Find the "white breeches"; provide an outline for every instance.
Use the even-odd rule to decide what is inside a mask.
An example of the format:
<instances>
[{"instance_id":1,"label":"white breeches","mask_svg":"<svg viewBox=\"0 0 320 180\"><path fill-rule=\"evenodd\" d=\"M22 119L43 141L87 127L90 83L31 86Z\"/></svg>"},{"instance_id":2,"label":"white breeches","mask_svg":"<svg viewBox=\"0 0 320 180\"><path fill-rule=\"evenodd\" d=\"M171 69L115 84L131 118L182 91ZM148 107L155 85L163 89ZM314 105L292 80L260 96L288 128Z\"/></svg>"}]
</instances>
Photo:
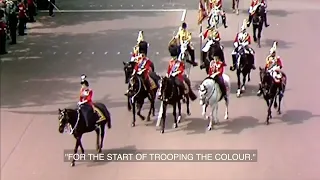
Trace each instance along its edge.
<instances>
[{"instance_id":1,"label":"white breeches","mask_svg":"<svg viewBox=\"0 0 320 180\"><path fill-rule=\"evenodd\" d=\"M210 48L213 43L213 41L212 40L208 40L202 49L203 52L208 52Z\"/></svg>"}]
</instances>

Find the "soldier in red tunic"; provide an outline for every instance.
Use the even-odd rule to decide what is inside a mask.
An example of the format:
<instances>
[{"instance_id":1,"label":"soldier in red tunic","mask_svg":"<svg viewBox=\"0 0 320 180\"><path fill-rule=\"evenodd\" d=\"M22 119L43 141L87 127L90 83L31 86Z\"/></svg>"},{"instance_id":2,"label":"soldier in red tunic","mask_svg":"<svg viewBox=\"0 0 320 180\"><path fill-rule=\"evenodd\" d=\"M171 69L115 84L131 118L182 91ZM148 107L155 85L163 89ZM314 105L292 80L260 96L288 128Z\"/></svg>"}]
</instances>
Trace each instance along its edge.
<instances>
[{"instance_id":1,"label":"soldier in red tunic","mask_svg":"<svg viewBox=\"0 0 320 180\"><path fill-rule=\"evenodd\" d=\"M137 57L137 62L134 68L133 75L137 73L142 72L143 73L144 81L145 84L148 92L149 92L150 97L152 97L152 89L151 84L152 78L151 80L150 74L152 71L152 67L151 69L152 64L151 60L147 57L146 56L147 50L145 46L141 43L139 43L139 53Z\"/></svg>"},{"instance_id":2,"label":"soldier in red tunic","mask_svg":"<svg viewBox=\"0 0 320 180\"><path fill-rule=\"evenodd\" d=\"M81 111L85 121L87 127L90 127L92 124L92 117L94 113L93 102L92 103L93 91L89 88L89 84L87 80L83 79L81 82L82 87L81 87L80 91L80 95L78 105Z\"/></svg>"},{"instance_id":3,"label":"soldier in red tunic","mask_svg":"<svg viewBox=\"0 0 320 180\"><path fill-rule=\"evenodd\" d=\"M20 2L18 6L19 10L18 16L19 20L18 29L18 34L21 36L23 36L27 34L24 32L26 23L27 23L27 19L28 17L26 13L26 7L24 3L22 2Z\"/></svg>"},{"instance_id":4,"label":"soldier in red tunic","mask_svg":"<svg viewBox=\"0 0 320 180\"><path fill-rule=\"evenodd\" d=\"M213 60L210 62L210 66L208 76L211 77L214 75L214 80L219 84L222 95L222 97L225 97L226 95L226 88L223 77L224 69L224 63L220 60L218 56L215 56Z\"/></svg>"},{"instance_id":5,"label":"soldier in red tunic","mask_svg":"<svg viewBox=\"0 0 320 180\"><path fill-rule=\"evenodd\" d=\"M252 22L252 19L255 12L256 14L256 10L258 6L264 6L262 7L266 8L266 4L265 0L251 0L251 3L249 9L249 16L248 20L247 27L249 27L251 22ZM263 14L263 18L262 16L265 26L266 27L270 26L269 25L267 22L267 14L266 10Z\"/></svg>"},{"instance_id":6,"label":"soldier in red tunic","mask_svg":"<svg viewBox=\"0 0 320 180\"><path fill-rule=\"evenodd\" d=\"M226 18L226 14L222 7L222 0L209 0L211 1L210 3L210 7L211 11L209 15L210 18L210 16L215 10L219 10L219 14L220 14L222 18L222 22L225 28L229 27L227 25ZM210 22L209 25L210 27Z\"/></svg>"}]
</instances>

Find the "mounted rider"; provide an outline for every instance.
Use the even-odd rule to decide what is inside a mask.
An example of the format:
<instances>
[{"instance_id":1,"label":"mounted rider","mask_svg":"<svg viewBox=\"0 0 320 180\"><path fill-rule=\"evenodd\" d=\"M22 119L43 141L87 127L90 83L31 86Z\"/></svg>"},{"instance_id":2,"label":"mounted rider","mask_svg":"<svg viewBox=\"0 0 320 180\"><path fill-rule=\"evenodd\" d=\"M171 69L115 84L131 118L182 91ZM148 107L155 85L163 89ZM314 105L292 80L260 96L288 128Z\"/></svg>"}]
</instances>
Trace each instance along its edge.
<instances>
[{"instance_id":1,"label":"mounted rider","mask_svg":"<svg viewBox=\"0 0 320 180\"><path fill-rule=\"evenodd\" d=\"M205 34L200 34L200 38L202 38L204 40L208 38L207 42L206 43L202 49L202 62L204 62L206 61L208 51L209 51L212 44L217 43L218 43L222 51L224 48L220 45L220 41L221 39L220 34L218 30L214 24L211 25L211 26L207 28L207 30L203 33ZM226 66L224 56L223 56L221 57L220 57L222 62L224 63L224 66ZM205 68L203 63L202 64L200 67L201 69Z\"/></svg>"},{"instance_id":2,"label":"mounted rider","mask_svg":"<svg viewBox=\"0 0 320 180\"><path fill-rule=\"evenodd\" d=\"M106 119L103 114L99 109L94 106L92 98L93 98L93 90L89 88L89 83L86 79L86 75L82 74L84 75L81 75L81 83L80 95L78 105L79 106L85 121L87 127L89 127L93 124L89 124L92 122L92 118L95 112L97 114L99 118L98 121L101 121Z\"/></svg>"},{"instance_id":3,"label":"mounted rider","mask_svg":"<svg viewBox=\"0 0 320 180\"><path fill-rule=\"evenodd\" d=\"M237 34L234 41L234 45L235 49L233 50L232 55L233 64L230 68L231 71L233 71L236 69L237 59L238 48L239 46L243 46L251 55L254 55L254 50L248 46L251 44L251 37L247 31L246 32L246 27L247 21L245 18L241 27L241 31L238 33ZM256 69L255 64L253 61L252 65L252 69Z\"/></svg>"},{"instance_id":4,"label":"mounted rider","mask_svg":"<svg viewBox=\"0 0 320 180\"><path fill-rule=\"evenodd\" d=\"M151 98L152 96L152 91L155 87L156 88L155 82L151 79L150 74L152 71L152 67L151 69L152 63L152 61L146 56L147 50L147 46L144 45L146 44L140 43L139 42L138 49L138 54L136 58L136 64L133 71L132 76L136 74L137 73L142 72L144 84L147 91Z\"/></svg>"},{"instance_id":5,"label":"mounted rider","mask_svg":"<svg viewBox=\"0 0 320 180\"><path fill-rule=\"evenodd\" d=\"M175 78L175 82L176 84L179 88L180 93L185 94L188 92L188 87L184 79L185 64L180 60L178 58L179 54L179 50L176 46L172 45L170 47L169 45L169 50L171 58L171 59L169 62L168 69L167 67L167 72L166 76L168 77L172 77L171 76Z\"/></svg>"},{"instance_id":6,"label":"mounted rider","mask_svg":"<svg viewBox=\"0 0 320 180\"><path fill-rule=\"evenodd\" d=\"M191 44L192 37L190 32L187 29L187 24L184 22L183 22L181 27L180 27L178 32L176 36L175 35L175 39L179 39L178 40L179 47L186 42L188 42L187 50L190 55L191 59L191 62L193 66L197 66L198 65L195 61L195 53L194 49ZM179 55L180 53L180 47L179 49Z\"/></svg>"},{"instance_id":7,"label":"mounted rider","mask_svg":"<svg viewBox=\"0 0 320 180\"><path fill-rule=\"evenodd\" d=\"M260 6L266 7L264 8L266 9L267 5L265 0L251 0L251 3L249 9L249 18L247 23L247 27L249 27L251 22L252 22L253 15L256 13L256 9ZM265 26L266 27L270 26L269 25L267 22L267 12L265 11L263 14L263 18L262 16Z\"/></svg>"},{"instance_id":8,"label":"mounted rider","mask_svg":"<svg viewBox=\"0 0 320 180\"><path fill-rule=\"evenodd\" d=\"M222 22L225 28L227 28L228 27L226 21L226 14L224 10L222 8L222 0L209 0L210 12L208 18L209 16L208 21L208 26L211 26L210 19L212 18L209 18L213 15L214 11L215 11L219 10L218 11L222 18Z\"/></svg>"},{"instance_id":9,"label":"mounted rider","mask_svg":"<svg viewBox=\"0 0 320 180\"><path fill-rule=\"evenodd\" d=\"M226 92L227 92L223 77L224 69L224 63L220 60L218 56L214 56L213 60L210 62L210 66L208 76L211 77L214 75L213 79L218 83L222 94L221 98L224 97L226 98Z\"/></svg>"},{"instance_id":10,"label":"mounted rider","mask_svg":"<svg viewBox=\"0 0 320 180\"><path fill-rule=\"evenodd\" d=\"M281 70L283 66L280 56L277 56L276 53L277 46L277 42L274 42L272 48L270 49L270 53L266 58L265 71L269 73L274 80L280 82L278 83L282 83L283 78L281 78L286 76ZM280 94L284 93L283 92L283 89L282 88ZM260 91L259 89L258 94L261 94L261 90ZM262 83L261 81L260 84Z\"/></svg>"}]
</instances>

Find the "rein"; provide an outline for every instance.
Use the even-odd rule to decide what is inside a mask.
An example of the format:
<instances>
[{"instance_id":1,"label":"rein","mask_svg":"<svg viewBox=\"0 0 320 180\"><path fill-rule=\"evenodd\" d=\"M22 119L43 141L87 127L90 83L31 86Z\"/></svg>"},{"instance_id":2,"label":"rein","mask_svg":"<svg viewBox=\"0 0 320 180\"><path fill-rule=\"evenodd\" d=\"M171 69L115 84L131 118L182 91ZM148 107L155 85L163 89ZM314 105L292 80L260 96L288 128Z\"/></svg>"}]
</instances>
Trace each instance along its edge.
<instances>
[{"instance_id":1,"label":"rein","mask_svg":"<svg viewBox=\"0 0 320 180\"><path fill-rule=\"evenodd\" d=\"M137 77L139 84L139 88L137 92L131 97L131 102L133 103L134 102L134 98L140 93L141 89L141 79Z\"/></svg>"},{"instance_id":2,"label":"rein","mask_svg":"<svg viewBox=\"0 0 320 180\"><path fill-rule=\"evenodd\" d=\"M72 129L72 127L70 123L69 123L71 127L70 135L73 134L74 130L77 128L80 118L80 105L77 110L77 113L78 115L76 123Z\"/></svg>"}]
</instances>

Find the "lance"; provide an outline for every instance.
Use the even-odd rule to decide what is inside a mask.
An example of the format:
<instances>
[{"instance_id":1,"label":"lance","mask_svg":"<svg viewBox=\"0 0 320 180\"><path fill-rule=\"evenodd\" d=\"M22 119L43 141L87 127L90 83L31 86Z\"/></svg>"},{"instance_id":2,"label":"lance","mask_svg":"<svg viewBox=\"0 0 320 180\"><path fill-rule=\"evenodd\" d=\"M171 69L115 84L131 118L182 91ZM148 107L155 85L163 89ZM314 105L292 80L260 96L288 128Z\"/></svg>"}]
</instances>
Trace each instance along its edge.
<instances>
[{"instance_id":1,"label":"lance","mask_svg":"<svg viewBox=\"0 0 320 180\"><path fill-rule=\"evenodd\" d=\"M202 55L203 57L202 50L202 45L203 47L202 42L203 41L202 34L202 24L201 22L199 29L201 35L200 38L200 44L199 42L200 46L200 49L199 47L200 53L200 60L201 62L203 58Z\"/></svg>"}]
</instances>

